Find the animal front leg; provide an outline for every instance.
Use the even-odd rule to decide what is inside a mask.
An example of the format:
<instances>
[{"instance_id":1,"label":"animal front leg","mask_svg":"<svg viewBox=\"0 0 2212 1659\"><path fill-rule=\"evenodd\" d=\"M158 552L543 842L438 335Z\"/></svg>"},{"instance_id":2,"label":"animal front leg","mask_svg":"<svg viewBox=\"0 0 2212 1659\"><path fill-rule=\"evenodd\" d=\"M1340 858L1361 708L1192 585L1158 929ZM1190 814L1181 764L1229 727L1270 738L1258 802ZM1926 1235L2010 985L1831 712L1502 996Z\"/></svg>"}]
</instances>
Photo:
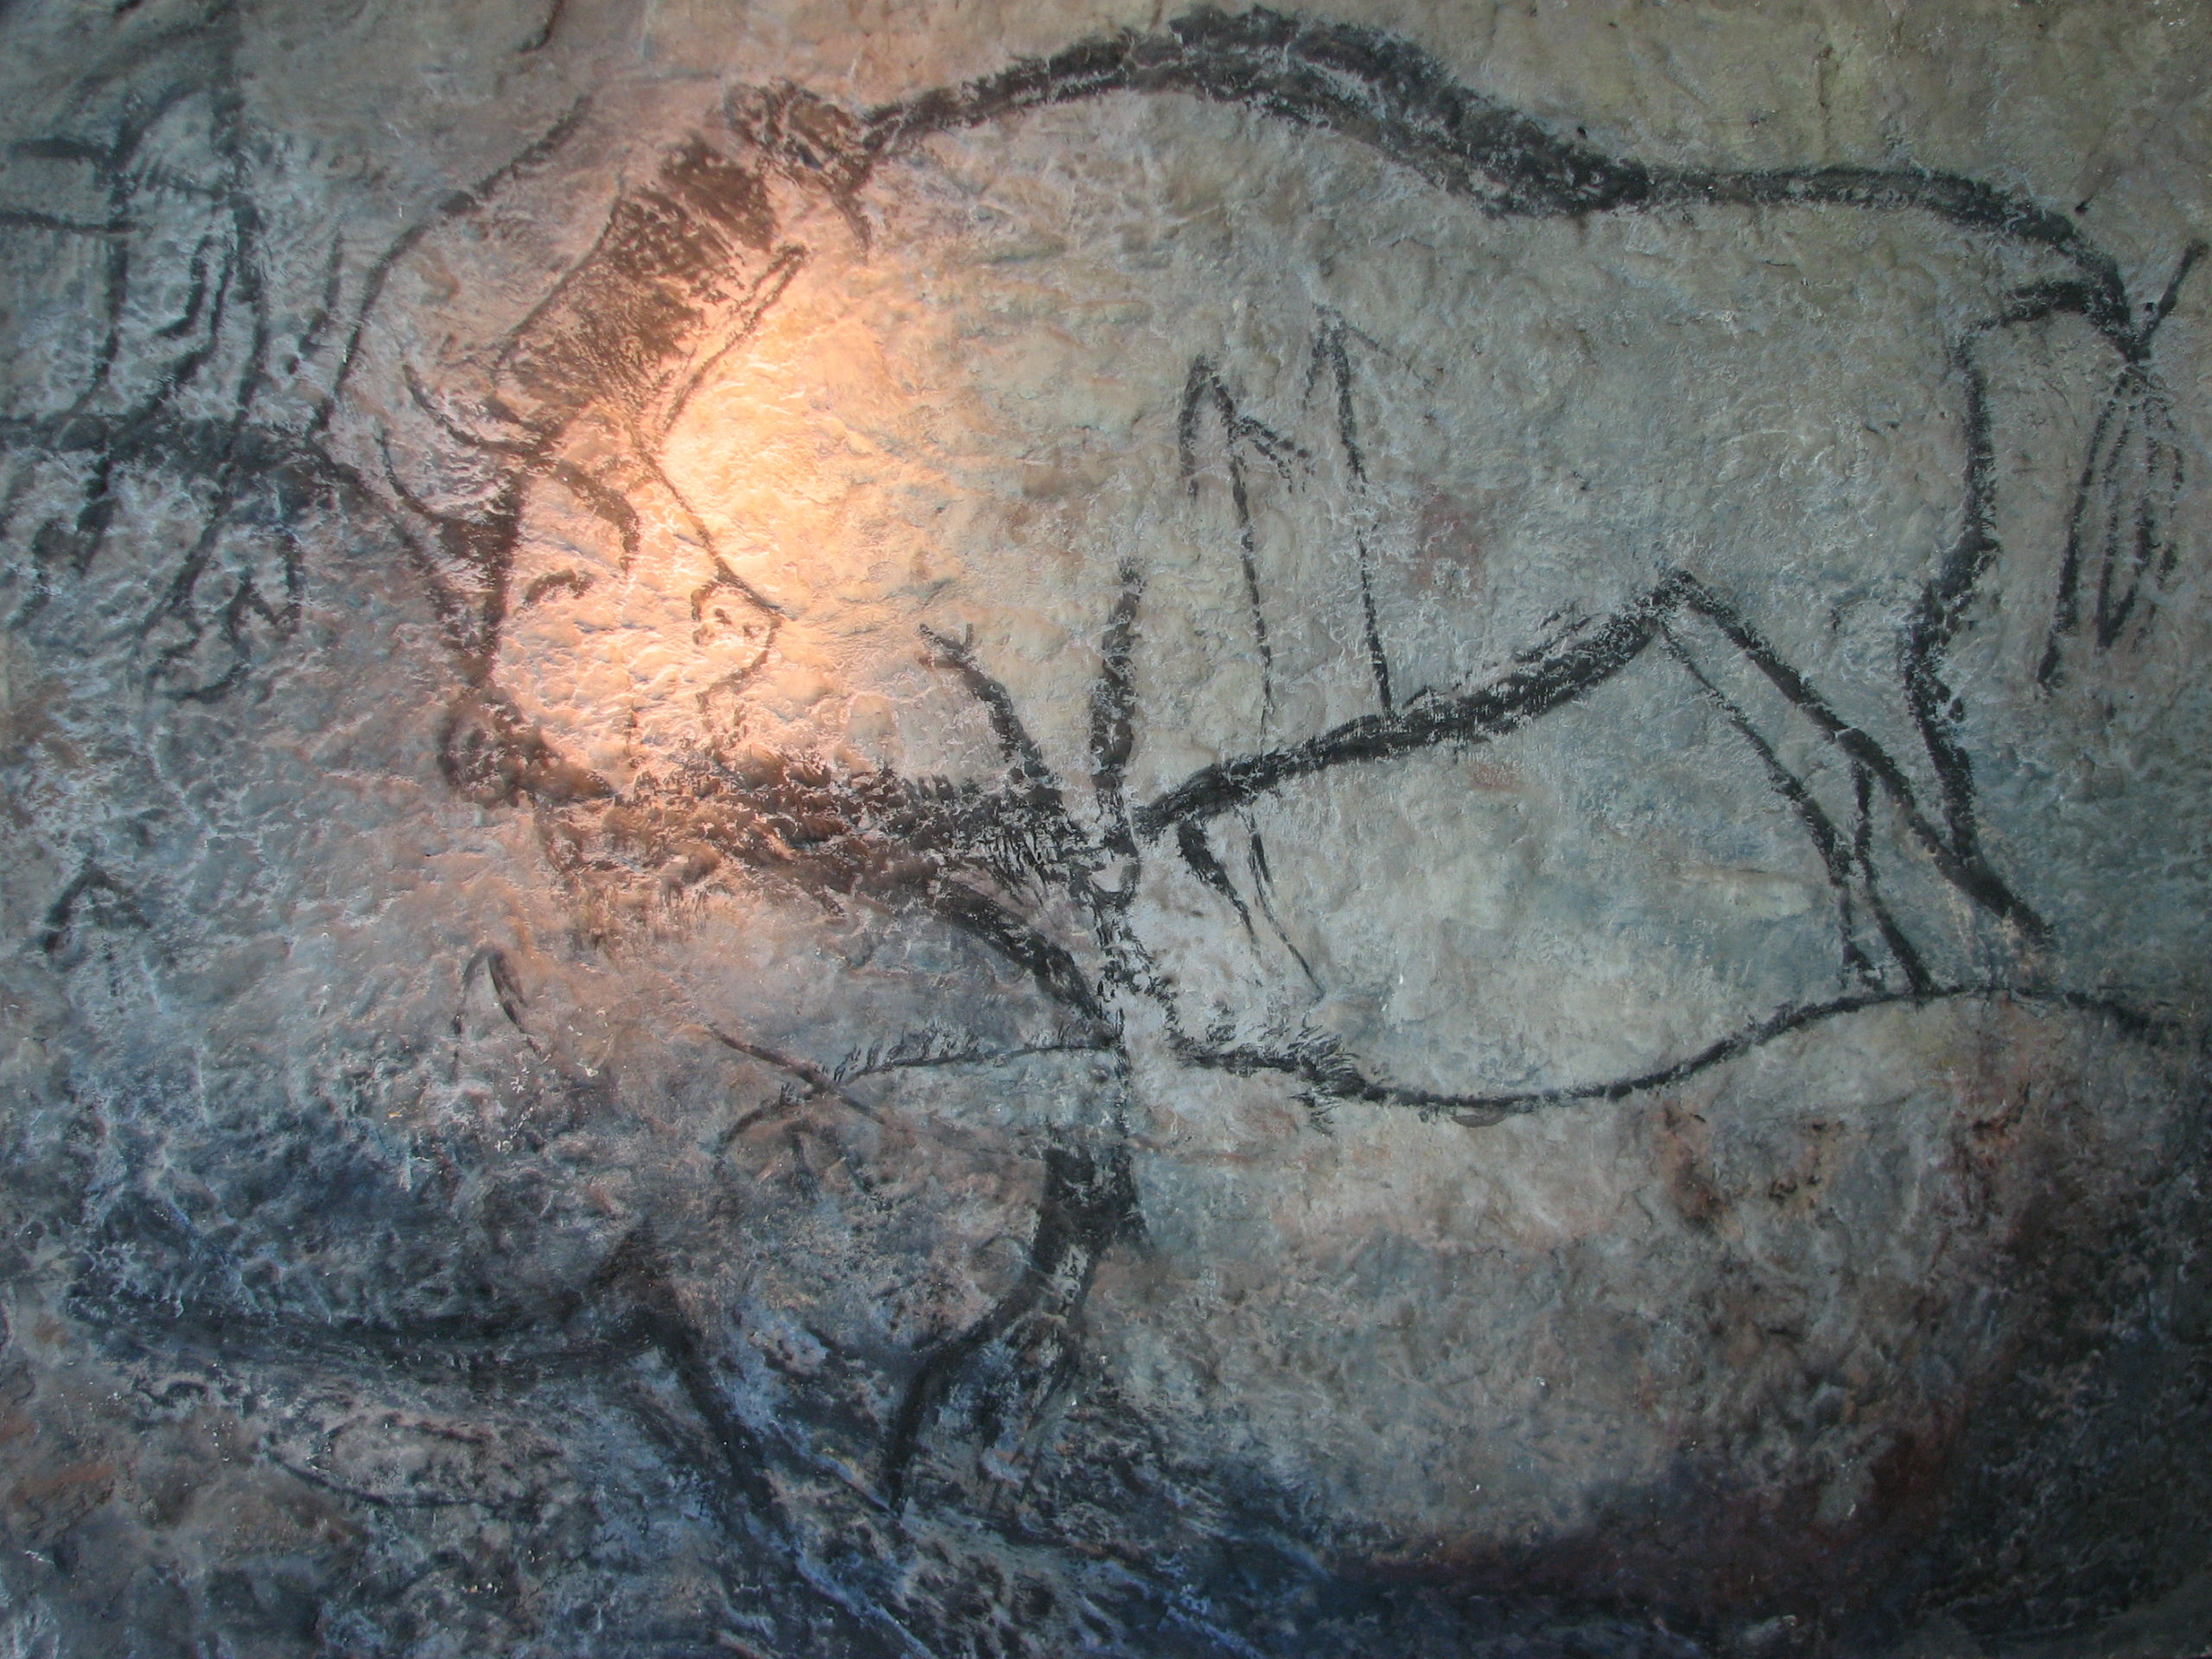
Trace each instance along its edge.
<instances>
[{"instance_id":1,"label":"animal front leg","mask_svg":"<svg viewBox=\"0 0 2212 1659\"><path fill-rule=\"evenodd\" d=\"M1676 580L1682 609L1712 629L1732 656L1740 683L1771 705L1787 706L1783 717L1798 723L1808 734L1866 775L1872 795L1883 801L1895 824L1897 837L1917 852L1943 884L2031 944L2046 940L2049 926L1990 864L1974 834L1962 838L1955 830L1961 821L1972 825L1970 775L1962 789L1957 779L1938 789L1938 802L1928 803L1898 760L1863 729L1847 721L1819 689L1720 596L1686 574Z\"/></svg>"},{"instance_id":2,"label":"animal front leg","mask_svg":"<svg viewBox=\"0 0 2212 1659\"><path fill-rule=\"evenodd\" d=\"M1666 626L1661 632L1667 652L1757 758L1770 788L1806 834L1827 875L1836 905L1841 958L1846 977L1864 988L1880 992L1894 973L1915 993L1926 993L1932 986L1920 949L1905 932L1880 889L1872 859L1872 776L1863 762L1849 763L1850 808L1847 816L1832 810L1807 778L1785 762L1750 712L1709 676L1676 627Z\"/></svg>"},{"instance_id":3,"label":"animal front leg","mask_svg":"<svg viewBox=\"0 0 2212 1659\"><path fill-rule=\"evenodd\" d=\"M1000 1480L1014 1479L1034 1447L1035 1433L1072 1381L1078 1366L1083 1315L1098 1264L1113 1245L1137 1236L1141 1227L1133 1173L1125 1146L1070 1144L1046 1150L1044 1188L1022 1276L979 1320L925 1351L908 1382L887 1438L882 1478L887 1500L896 1508L910 1492L917 1463L933 1448L941 1465L950 1465L952 1446L965 1442L980 1472Z\"/></svg>"}]
</instances>

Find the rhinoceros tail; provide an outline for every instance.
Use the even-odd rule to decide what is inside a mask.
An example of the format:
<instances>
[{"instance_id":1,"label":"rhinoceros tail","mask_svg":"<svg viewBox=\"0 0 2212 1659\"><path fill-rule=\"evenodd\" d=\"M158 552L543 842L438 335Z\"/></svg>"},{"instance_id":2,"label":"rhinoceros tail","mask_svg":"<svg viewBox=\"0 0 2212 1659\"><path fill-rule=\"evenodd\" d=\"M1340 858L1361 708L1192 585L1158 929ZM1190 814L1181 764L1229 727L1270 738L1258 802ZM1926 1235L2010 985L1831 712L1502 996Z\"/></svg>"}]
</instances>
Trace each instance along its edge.
<instances>
[{"instance_id":1,"label":"rhinoceros tail","mask_svg":"<svg viewBox=\"0 0 2212 1659\"><path fill-rule=\"evenodd\" d=\"M2052 617L2036 679L2048 691L2064 681L2075 640L2085 635L2101 652L2146 632L2179 557L2178 507L2187 475L2171 396L2151 364L2152 336L2177 302L2183 283L2208 250L2201 242L2187 249L2169 283L2129 342L2133 349L2100 409L2070 512Z\"/></svg>"}]
</instances>

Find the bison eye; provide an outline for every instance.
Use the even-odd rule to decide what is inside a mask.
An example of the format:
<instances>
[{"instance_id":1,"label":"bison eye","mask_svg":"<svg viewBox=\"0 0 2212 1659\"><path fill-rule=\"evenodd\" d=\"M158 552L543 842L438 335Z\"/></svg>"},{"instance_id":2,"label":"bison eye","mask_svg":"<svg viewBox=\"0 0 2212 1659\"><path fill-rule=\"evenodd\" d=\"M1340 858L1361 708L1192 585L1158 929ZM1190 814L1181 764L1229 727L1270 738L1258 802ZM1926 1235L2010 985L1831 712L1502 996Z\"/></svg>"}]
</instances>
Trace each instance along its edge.
<instances>
[{"instance_id":1,"label":"bison eye","mask_svg":"<svg viewBox=\"0 0 2212 1659\"><path fill-rule=\"evenodd\" d=\"M731 646L756 647L764 644L770 630L766 620L749 609L734 605L712 604L705 607L700 614L695 632L695 643L703 646Z\"/></svg>"}]
</instances>

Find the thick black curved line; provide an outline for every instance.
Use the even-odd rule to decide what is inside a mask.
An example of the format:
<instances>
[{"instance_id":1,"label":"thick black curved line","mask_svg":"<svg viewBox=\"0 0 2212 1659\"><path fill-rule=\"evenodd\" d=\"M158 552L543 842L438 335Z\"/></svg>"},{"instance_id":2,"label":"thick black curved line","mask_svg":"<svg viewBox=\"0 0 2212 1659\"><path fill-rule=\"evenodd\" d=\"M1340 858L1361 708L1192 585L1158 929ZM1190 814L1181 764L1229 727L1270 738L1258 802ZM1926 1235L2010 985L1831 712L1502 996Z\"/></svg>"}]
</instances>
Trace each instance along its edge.
<instances>
[{"instance_id":1,"label":"thick black curved line","mask_svg":"<svg viewBox=\"0 0 2212 1659\"><path fill-rule=\"evenodd\" d=\"M1112 1022L1102 1001L1069 950L1028 925L1001 902L956 879L945 878L931 883L922 902L938 917L993 949L1028 972L1048 997L1083 1016L1096 1030L1110 1030Z\"/></svg>"},{"instance_id":2,"label":"thick black curved line","mask_svg":"<svg viewBox=\"0 0 2212 1659\"><path fill-rule=\"evenodd\" d=\"M1289 124L1329 131L1366 143L1449 193L1471 198L1494 216L1558 217L1675 205L1832 206L1925 213L1960 226L2048 247L2082 271L2084 315L2131 357L2146 349L2116 262L2064 214L1975 179L1932 169L1840 167L1733 170L1655 167L1558 136L1534 119L1465 86L1427 52L1384 31L1355 24L1315 22L1259 7L1236 14L1201 7L1169 23L1166 34L1122 33L1084 41L1045 59L1020 61L1000 73L881 106L864 117L836 181L855 193L878 160L898 155L934 133L985 124L1025 111L1124 92L1180 93L1247 107Z\"/></svg>"},{"instance_id":3,"label":"thick black curved line","mask_svg":"<svg viewBox=\"0 0 2212 1659\"><path fill-rule=\"evenodd\" d=\"M1934 985L1923 990L1872 991L1789 1008L1739 1028L1681 1059L1630 1077L1554 1089L1457 1094L1389 1084L1369 1077L1340 1052L1321 1046L1271 1050L1252 1046L1217 1049L1185 1040L1174 1045L1178 1058L1192 1065L1245 1077L1266 1071L1295 1077L1318 1093L1334 1099L1416 1109L1427 1116L1450 1115L1465 1127L1478 1127L1551 1107L1613 1100L1681 1082L1789 1033L1869 1009L1901 1004L1917 1006L1967 998L2041 1003L2105 1015L2132 1035L2162 1039L2183 1027L2115 998L2074 991L2035 989L1994 981Z\"/></svg>"},{"instance_id":4,"label":"thick black curved line","mask_svg":"<svg viewBox=\"0 0 2212 1659\"><path fill-rule=\"evenodd\" d=\"M653 1356L666 1366L691 1423L633 1394L623 1402L645 1433L696 1480L724 1533L774 1549L793 1549L780 1589L817 1599L865 1628L899 1627L804 1559L789 1513L772 1477L774 1454L725 1396L697 1324L684 1309L660 1249L642 1234L633 1234L619 1245L588 1284L536 1310L422 1319L395 1326L315 1325L234 1309L210 1314L181 1311L106 1286L81 1282L70 1292L70 1311L92 1330L125 1347L152 1342L211 1363L376 1364L397 1376L517 1399L550 1380L605 1376L618 1364ZM378 1496L318 1481L346 1497L377 1504Z\"/></svg>"},{"instance_id":5,"label":"thick black curved line","mask_svg":"<svg viewBox=\"0 0 2212 1659\"><path fill-rule=\"evenodd\" d=\"M418 1319L403 1325L334 1324L311 1325L234 1308L204 1315L149 1303L116 1287L80 1285L72 1291L72 1311L94 1330L132 1336L157 1333L173 1345L281 1361L370 1359L403 1375L506 1394L524 1393L549 1378L604 1371L607 1362L661 1353L718 1452L715 1482L736 1510L772 1528L783 1525L780 1502L766 1477L767 1452L751 1428L723 1403L695 1324L682 1309L661 1254L650 1241L632 1236L617 1248L588 1285L535 1309Z\"/></svg>"},{"instance_id":6,"label":"thick black curved line","mask_svg":"<svg viewBox=\"0 0 2212 1659\"><path fill-rule=\"evenodd\" d=\"M1045 1188L1022 1275L1014 1287L974 1324L926 1351L905 1390L887 1435L883 1477L886 1501L894 1511L900 1506L922 1437L972 1361L989 1344L1006 1337L1024 1317L1051 1303L1059 1303L1064 1319L1078 1318L1100 1258L1134 1230L1138 1212L1134 1176L1125 1147L1110 1147L1099 1154L1080 1147L1054 1147L1045 1152Z\"/></svg>"},{"instance_id":7,"label":"thick black curved line","mask_svg":"<svg viewBox=\"0 0 2212 1659\"><path fill-rule=\"evenodd\" d=\"M1206 766L1133 815L1133 826L1144 840L1156 840L1170 828L1207 819L1241 807L1300 778L1349 764L1383 760L1451 741L1476 742L1502 735L1600 685L1632 663L1655 639L1661 617L1681 602L1686 582L1677 578L1573 642L1478 690L1456 697L1427 699L1392 714L1365 715L1303 741Z\"/></svg>"}]
</instances>

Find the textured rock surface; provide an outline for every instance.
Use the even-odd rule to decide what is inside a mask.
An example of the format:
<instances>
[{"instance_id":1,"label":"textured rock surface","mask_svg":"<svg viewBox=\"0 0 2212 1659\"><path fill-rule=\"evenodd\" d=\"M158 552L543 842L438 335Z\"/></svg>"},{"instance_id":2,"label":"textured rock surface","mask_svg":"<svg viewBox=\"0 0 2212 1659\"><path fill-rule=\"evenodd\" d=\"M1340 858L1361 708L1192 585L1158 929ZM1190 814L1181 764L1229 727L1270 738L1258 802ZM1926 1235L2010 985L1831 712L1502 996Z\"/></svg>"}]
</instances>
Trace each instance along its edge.
<instances>
[{"instance_id":1,"label":"textured rock surface","mask_svg":"<svg viewBox=\"0 0 2212 1659\"><path fill-rule=\"evenodd\" d=\"M1349 5L1324 18L1076 6L15 4L1 7L0 340L5 1343L0 1349L0 1652L31 1655L2194 1655L2212 1643L2204 1163L2209 401L2212 13L2183 5Z\"/></svg>"}]
</instances>

